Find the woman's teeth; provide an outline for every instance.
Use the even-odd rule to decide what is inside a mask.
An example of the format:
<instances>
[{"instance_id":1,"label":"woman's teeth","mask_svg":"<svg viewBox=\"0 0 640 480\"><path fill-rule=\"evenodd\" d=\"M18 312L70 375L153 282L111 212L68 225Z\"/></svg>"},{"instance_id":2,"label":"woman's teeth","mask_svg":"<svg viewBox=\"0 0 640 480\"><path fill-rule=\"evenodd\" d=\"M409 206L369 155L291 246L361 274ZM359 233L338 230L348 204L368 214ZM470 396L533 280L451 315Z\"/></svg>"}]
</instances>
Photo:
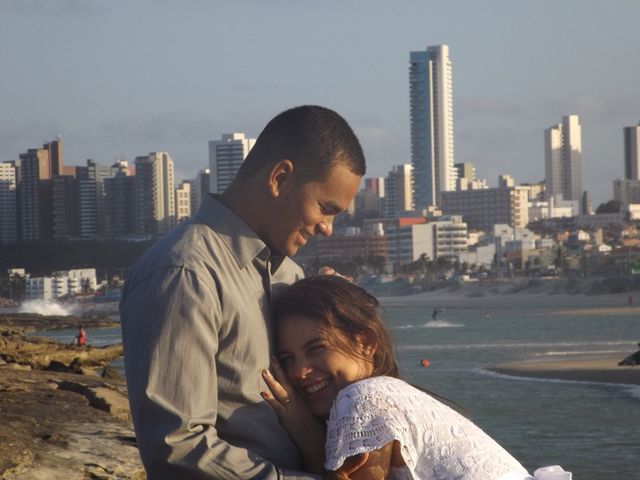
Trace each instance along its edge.
<instances>
[{"instance_id":1,"label":"woman's teeth","mask_svg":"<svg viewBox=\"0 0 640 480\"><path fill-rule=\"evenodd\" d=\"M312 394L324 388L328 385L328 381L324 380L322 381L314 384L305 388L305 393L310 394Z\"/></svg>"}]
</instances>

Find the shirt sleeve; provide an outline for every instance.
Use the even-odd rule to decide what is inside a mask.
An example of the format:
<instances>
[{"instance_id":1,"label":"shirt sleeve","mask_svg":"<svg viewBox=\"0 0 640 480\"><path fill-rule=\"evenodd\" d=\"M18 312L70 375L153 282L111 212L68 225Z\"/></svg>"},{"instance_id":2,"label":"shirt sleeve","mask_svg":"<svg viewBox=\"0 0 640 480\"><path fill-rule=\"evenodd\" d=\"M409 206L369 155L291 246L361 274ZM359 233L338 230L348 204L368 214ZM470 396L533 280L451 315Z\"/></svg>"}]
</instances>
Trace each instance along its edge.
<instances>
[{"instance_id":1,"label":"shirt sleeve","mask_svg":"<svg viewBox=\"0 0 640 480\"><path fill-rule=\"evenodd\" d=\"M281 480L310 480L319 477L302 473L285 472L272 463L244 448L234 446L218 438L216 427L218 397L216 367L219 322L222 317L219 297L212 281L203 281L201 276L183 267L161 267L147 278L129 288L120 305L125 353L125 365L131 408L140 454L150 479L159 480L172 480L178 478L243 480L248 479Z\"/></svg>"},{"instance_id":2,"label":"shirt sleeve","mask_svg":"<svg viewBox=\"0 0 640 480\"><path fill-rule=\"evenodd\" d=\"M347 458L365 452L369 452L377 450L394 440L402 440L400 433L404 428L400 420L395 414L393 409L378 401L384 397L384 392L375 393L369 388L364 389L362 384L352 384L338 394L331 411L327 431L325 469L330 470L337 470Z\"/></svg>"}]
</instances>

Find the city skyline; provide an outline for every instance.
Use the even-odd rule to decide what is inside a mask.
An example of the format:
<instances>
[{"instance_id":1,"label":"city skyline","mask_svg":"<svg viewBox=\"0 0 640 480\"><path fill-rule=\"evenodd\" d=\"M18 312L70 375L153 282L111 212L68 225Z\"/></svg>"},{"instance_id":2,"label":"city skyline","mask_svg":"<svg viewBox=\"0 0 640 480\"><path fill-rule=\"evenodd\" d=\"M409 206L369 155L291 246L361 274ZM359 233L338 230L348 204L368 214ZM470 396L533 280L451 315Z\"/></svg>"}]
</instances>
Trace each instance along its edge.
<instances>
[{"instance_id":1,"label":"city skyline","mask_svg":"<svg viewBox=\"0 0 640 480\"><path fill-rule=\"evenodd\" d=\"M453 92L456 162L473 162L480 178L495 179L501 172L510 174L520 183L544 179L544 129L566 114L579 114L583 130L583 189L590 191L595 205L612 198L612 180L624 177L623 129L640 121L640 94L633 81L640 73L633 48L640 36L633 19L640 17L640 4L621 0L614 9L604 2L570 1L555 6L551 16L546 2L525 2L514 5L505 1L448 5L408 0L401 9L375 0L365 8L352 2L327 1L321 4L287 1L229 3L192 1L99 2L95 0L6 0L0 6L0 61L8 74L1 79L0 161L14 160L27 149L63 135L68 165L83 165L87 157L109 166L118 156L129 160L150 151L166 151L175 159L176 179L191 178L208 165L207 144L227 132L240 131L254 138L272 115L295 104L316 103L334 108L348 119L361 139L369 164L367 176L383 176L394 165L410 162L408 53L431 45L448 44L454 68ZM154 34L138 26L139 17L148 24L160 26ZM228 19L242 18L241 26Z\"/></svg>"}]
</instances>

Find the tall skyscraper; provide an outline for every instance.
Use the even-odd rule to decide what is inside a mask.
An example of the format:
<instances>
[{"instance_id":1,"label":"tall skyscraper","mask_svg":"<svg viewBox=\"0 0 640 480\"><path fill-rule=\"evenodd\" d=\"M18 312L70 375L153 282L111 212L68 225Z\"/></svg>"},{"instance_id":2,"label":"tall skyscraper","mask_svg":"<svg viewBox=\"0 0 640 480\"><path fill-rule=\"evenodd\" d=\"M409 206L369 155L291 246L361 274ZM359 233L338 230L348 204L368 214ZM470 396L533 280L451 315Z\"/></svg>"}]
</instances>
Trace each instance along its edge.
<instances>
[{"instance_id":1,"label":"tall skyscraper","mask_svg":"<svg viewBox=\"0 0 640 480\"><path fill-rule=\"evenodd\" d=\"M452 93L452 66L447 45L429 46L425 51L415 51L410 53L410 67L409 71L410 91L411 155L411 161L414 168L414 202L417 209L439 204L441 191L455 191L456 183L456 171L454 167L454 143Z\"/></svg>"},{"instance_id":2,"label":"tall skyscraper","mask_svg":"<svg viewBox=\"0 0 640 480\"><path fill-rule=\"evenodd\" d=\"M62 150L62 141L59 139L50 143L44 144L42 148L29 149L26 153L20 154L20 173L18 185L18 221L20 225L19 238L24 241L33 241L51 239L53 235L53 220L51 183L53 175L59 175L64 173Z\"/></svg>"},{"instance_id":3,"label":"tall skyscraper","mask_svg":"<svg viewBox=\"0 0 640 480\"><path fill-rule=\"evenodd\" d=\"M141 156L135 158L136 176L136 191L137 213L136 229L137 233L145 235L153 235L167 233L175 224L175 198L174 169L172 158L165 152L152 152L147 156Z\"/></svg>"},{"instance_id":4,"label":"tall skyscraper","mask_svg":"<svg viewBox=\"0 0 640 480\"><path fill-rule=\"evenodd\" d=\"M255 139L247 138L244 133L232 133L228 134L223 134L221 140L211 141L209 143L210 183L210 193L222 193L230 184L240 167L242 163L255 143Z\"/></svg>"},{"instance_id":5,"label":"tall skyscraper","mask_svg":"<svg viewBox=\"0 0 640 480\"><path fill-rule=\"evenodd\" d=\"M640 180L640 121L637 126L623 127L624 147L625 175L625 179L632 180Z\"/></svg>"},{"instance_id":6,"label":"tall skyscraper","mask_svg":"<svg viewBox=\"0 0 640 480\"><path fill-rule=\"evenodd\" d=\"M385 183L386 215L390 217L394 217L403 211L413 210L412 174L413 167L407 163L402 165L394 166L386 178Z\"/></svg>"},{"instance_id":7,"label":"tall skyscraper","mask_svg":"<svg viewBox=\"0 0 640 480\"><path fill-rule=\"evenodd\" d=\"M91 238L108 233L106 228L107 217L105 211L105 197L104 180L112 176L109 166L99 164L88 158L85 166L81 166L75 167L76 171L76 187L78 191L78 204L77 208L78 222L78 236L82 238Z\"/></svg>"},{"instance_id":8,"label":"tall skyscraper","mask_svg":"<svg viewBox=\"0 0 640 480\"><path fill-rule=\"evenodd\" d=\"M17 228L17 208L16 185L16 169L13 162L4 162L0 164L0 244L6 244L16 242L18 233Z\"/></svg>"},{"instance_id":9,"label":"tall skyscraper","mask_svg":"<svg viewBox=\"0 0 640 480\"><path fill-rule=\"evenodd\" d=\"M111 172L112 176L104 180L105 198L105 216L106 218L105 227L107 235L114 237L132 235L136 229L137 208L136 197L136 178L126 160L118 160L111 168Z\"/></svg>"},{"instance_id":10,"label":"tall skyscraper","mask_svg":"<svg viewBox=\"0 0 640 480\"><path fill-rule=\"evenodd\" d=\"M75 175L56 175L52 177L52 195L53 225L53 237L57 239L67 239L77 237L79 230L79 214L78 210L79 204L79 195L78 183Z\"/></svg>"},{"instance_id":11,"label":"tall skyscraper","mask_svg":"<svg viewBox=\"0 0 640 480\"><path fill-rule=\"evenodd\" d=\"M581 166L581 126L577 115L568 115L562 117L562 123L550 127L545 130L545 175L547 199L553 198L557 200L560 195L563 200L580 202L582 197Z\"/></svg>"}]
</instances>

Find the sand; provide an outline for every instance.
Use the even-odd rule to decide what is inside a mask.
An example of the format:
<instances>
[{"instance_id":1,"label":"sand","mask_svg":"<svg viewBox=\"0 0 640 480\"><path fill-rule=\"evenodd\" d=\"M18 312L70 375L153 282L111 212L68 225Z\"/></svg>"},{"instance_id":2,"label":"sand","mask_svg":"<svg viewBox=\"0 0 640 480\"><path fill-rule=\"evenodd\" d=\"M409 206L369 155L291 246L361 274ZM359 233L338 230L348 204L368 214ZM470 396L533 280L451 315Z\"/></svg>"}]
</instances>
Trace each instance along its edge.
<instances>
[{"instance_id":1,"label":"sand","mask_svg":"<svg viewBox=\"0 0 640 480\"><path fill-rule=\"evenodd\" d=\"M502 374L526 377L555 379L623 384L640 385L640 366L617 366L618 362L626 355L603 355L597 356L591 355L586 358L577 358L510 362L496 365L489 368L489 370Z\"/></svg>"}]
</instances>

